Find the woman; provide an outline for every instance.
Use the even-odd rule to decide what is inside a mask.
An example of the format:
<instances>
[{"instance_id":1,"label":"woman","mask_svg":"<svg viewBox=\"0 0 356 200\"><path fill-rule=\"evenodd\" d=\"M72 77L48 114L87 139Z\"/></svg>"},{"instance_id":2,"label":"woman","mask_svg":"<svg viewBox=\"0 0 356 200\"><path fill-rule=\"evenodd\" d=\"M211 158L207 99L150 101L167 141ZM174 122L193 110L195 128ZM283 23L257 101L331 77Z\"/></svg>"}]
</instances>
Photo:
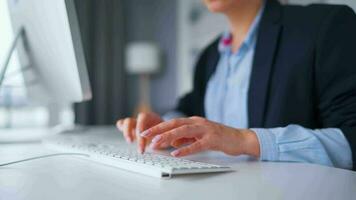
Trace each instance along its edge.
<instances>
[{"instance_id":1,"label":"woman","mask_svg":"<svg viewBox=\"0 0 356 200\"><path fill-rule=\"evenodd\" d=\"M172 146L176 148L170 155L179 157L207 150L221 151L234 156L245 154L267 161L286 161L315 163L349 169L353 167L355 155L356 129L356 16L352 10L345 6L315 5L305 7L299 6L282 6L275 0L203 0L210 12L225 14L231 28L204 50L196 66L193 91L181 99L174 113L175 119L165 121L156 113L140 113L137 118L128 118L117 121L117 126L123 133L127 141L131 142L137 139L140 152L144 152L147 141L151 141L151 148L158 149Z\"/></svg>"}]
</instances>

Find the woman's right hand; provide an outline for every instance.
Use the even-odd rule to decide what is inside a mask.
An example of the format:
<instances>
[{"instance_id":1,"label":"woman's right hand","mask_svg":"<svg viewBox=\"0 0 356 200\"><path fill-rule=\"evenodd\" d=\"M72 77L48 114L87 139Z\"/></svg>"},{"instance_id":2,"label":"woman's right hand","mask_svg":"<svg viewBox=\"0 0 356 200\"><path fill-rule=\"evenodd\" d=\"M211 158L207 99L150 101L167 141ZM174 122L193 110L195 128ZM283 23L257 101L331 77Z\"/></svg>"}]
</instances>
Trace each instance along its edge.
<instances>
[{"instance_id":1,"label":"woman's right hand","mask_svg":"<svg viewBox=\"0 0 356 200\"><path fill-rule=\"evenodd\" d=\"M162 119L158 114L154 113L139 113L137 117L138 118L128 118L122 119L117 121L116 125L119 130L123 133L125 139L128 143L132 143L136 138L137 140L138 146L138 150L141 154L145 151L146 143L146 139L140 136L140 133L164 121Z\"/></svg>"}]
</instances>

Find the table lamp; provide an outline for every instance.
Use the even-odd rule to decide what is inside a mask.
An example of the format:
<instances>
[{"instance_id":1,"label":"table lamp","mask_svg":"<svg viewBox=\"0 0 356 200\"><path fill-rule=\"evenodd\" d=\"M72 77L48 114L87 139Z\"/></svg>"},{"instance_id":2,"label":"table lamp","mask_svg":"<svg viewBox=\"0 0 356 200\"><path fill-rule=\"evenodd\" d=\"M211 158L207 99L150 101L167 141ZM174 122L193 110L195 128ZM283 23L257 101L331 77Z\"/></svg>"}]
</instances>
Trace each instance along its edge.
<instances>
[{"instance_id":1,"label":"table lamp","mask_svg":"<svg viewBox=\"0 0 356 200\"><path fill-rule=\"evenodd\" d=\"M139 77L139 99L140 97L139 103L135 111L136 113L143 112L147 112L151 111L150 98L150 75L154 74L159 72L160 68L160 51L157 45L151 42L132 42L127 45L126 52L126 69L129 74L138 75Z\"/></svg>"}]
</instances>

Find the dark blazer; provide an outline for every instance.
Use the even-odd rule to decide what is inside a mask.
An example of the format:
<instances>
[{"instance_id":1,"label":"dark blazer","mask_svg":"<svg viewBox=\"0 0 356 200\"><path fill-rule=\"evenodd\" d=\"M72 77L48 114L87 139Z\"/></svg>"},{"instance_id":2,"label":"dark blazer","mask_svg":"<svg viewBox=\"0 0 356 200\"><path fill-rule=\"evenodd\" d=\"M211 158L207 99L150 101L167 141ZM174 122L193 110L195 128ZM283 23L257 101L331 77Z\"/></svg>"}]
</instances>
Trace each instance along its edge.
<instances>
[{"instance_id":1,"label":"dark blazer","mask_svg":"<svg viewBox=\"0 0 356 200\"><path fill-rule=\"evenodd\" d=\"M290 124L297 124L307 128L315 129L333 127L341 129L349 142L353 153L354 170L356 162L356 15L349 7L332 5L288 6L279 4L276 0L267 0L266 6L258 32L258 36L250 82L250 86L248 98L249 127L269 128L286 126ZM204 117L204 99L207 82L215 70L219 59L218 47L218 38L204 50L197 63L194 77L193 90L181 99L176 109L189 116L195 115Z\"/></svg>"}]
</instances>

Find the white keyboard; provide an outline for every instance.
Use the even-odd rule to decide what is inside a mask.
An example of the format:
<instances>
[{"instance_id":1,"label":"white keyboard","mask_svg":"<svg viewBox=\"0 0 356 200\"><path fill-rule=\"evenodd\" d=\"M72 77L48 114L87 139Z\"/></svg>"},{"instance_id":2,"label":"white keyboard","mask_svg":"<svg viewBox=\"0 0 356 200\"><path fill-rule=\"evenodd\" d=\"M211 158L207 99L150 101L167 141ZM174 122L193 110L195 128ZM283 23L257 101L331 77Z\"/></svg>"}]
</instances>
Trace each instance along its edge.
<instances>
[{"instance_id":1,"label":"white keyboard","mask_svg":"<svg viewBox=\"0 0 356 200\"><path fill-rule=\"evenodd\" d=\"M43 143L51 149L63 152L80 153L89 155L83 159L87 159L105 164L129 171L162 178L169 178L173 175L186 174L205 173L229 171L232 171L231 167L210 164L206 163L192 161L184 159L150 153L139 154L134 150L123 149L115 145L104 144L89 142L80 142L69 139L63 139L59 140L44 140Z\"/></svg>"}]
</instances>

